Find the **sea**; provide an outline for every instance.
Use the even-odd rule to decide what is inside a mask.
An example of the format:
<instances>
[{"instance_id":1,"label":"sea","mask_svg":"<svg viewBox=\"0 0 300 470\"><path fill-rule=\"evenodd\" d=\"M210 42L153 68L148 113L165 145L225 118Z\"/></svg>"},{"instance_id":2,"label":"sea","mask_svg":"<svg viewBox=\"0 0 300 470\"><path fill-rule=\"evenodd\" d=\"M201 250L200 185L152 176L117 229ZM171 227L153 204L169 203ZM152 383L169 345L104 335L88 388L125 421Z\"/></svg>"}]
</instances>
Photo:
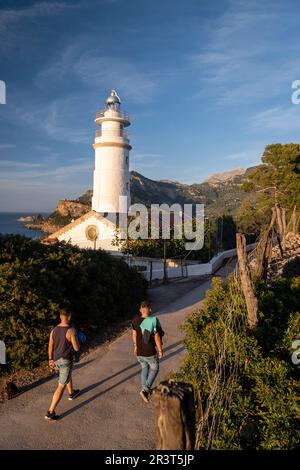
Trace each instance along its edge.
<instances>
[{"instance_id":1,"label":"sea","mask_svg":"<svg viewBox=\"0 0 300 470\"><path fill-rule=\"evenodd\" d=\"M38 213L10 212L0 212L0 234L18 234L27 236L29 238L40 238L46 234L38 230L33 230L25 228L24 222L20 222L16 219L23 217L34 215L38 215ZM47 216L49 213L41 213L42 216Z\"/></svg>"}]
</instances>

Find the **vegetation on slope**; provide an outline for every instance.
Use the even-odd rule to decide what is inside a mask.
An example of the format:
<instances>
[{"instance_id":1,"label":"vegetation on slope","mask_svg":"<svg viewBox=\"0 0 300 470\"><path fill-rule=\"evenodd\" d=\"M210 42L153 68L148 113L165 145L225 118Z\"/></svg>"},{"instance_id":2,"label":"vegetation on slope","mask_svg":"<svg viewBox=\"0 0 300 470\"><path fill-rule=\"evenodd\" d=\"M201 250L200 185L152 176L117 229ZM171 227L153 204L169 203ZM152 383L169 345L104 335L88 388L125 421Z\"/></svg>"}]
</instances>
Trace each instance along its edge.
<instances>
[{"instance_id":1,"label":"vegetation on slope","mask_svg":"<svg viewBox=\"0 0 300 470\"><path fill-rule=\"evenodd\" d=\"M201 396L198 418L208 407L208 401L212 399L212 405L205 420L205 425L201 435L200 447L218 449L292 449L300 447L300 405L297 399L299 392L299 367L293 364L291 358L293 341L299 339L300 321L300 278L278 279L268 286L265 282L257 281L256 290L259 302L259 325L256 330L250 331L244 327L245 305L235 279L232 275L224 285L218 277L214 279L212 290L207 292L205 306L190 316L185 323L187 355L179 374L179 378L192 383ZM234 327L230 327L233 314L237 320ZM217 363L222 359L223 363L221 369Z\"/></svg>"}]
</instances>

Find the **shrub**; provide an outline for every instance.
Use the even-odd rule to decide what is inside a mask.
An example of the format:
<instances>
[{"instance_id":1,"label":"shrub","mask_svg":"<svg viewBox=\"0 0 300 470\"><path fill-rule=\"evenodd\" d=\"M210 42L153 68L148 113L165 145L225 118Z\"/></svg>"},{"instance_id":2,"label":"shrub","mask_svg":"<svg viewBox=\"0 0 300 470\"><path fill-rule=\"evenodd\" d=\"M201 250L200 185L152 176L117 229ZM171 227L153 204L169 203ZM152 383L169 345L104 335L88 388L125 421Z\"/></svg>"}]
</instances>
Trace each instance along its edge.
<instances>
[{"instance_id":1,"label":"shrub","mask_svg":"<svg viewBox=\"0 0 300 470\"><path fill-rule=\"evenodd\" d=\"M50 330L57 321L60 309L64 307L73 312L73 324L87 332L100 331L110 323L131 317L138 307L139 302L146 296L147 283L136 270L130 268L125 262L102 251L94 250L82 250L67 244L59 244L48 246L21 236L0 236L0 338L6 342L8 365L10 369L31 368L38 365L47 358L47 341Z\"/></svg>"},{"instance_id":2,"label":"shrub","mask_svg":"<svg viewBox=\"0 0 300 470\"><path fill-rule=\"evenodd\" d=\"M259 325L255 331L250 331L246 328L245 315L245 306L239 283L232 275L225 284L219 278L213 279L213 286L206 296L204 307L190 315L185 324L187 354L177 378L193 383L201 397L198 413L208 413L199 424L204 423L199 443L200 447L218 449L291 449L300 447L300 436L299 425L300 407L296 397L299 393L299 366L295 366L291 360L291 344L295 339L299 339L300 323L300 278L279 279L268 285L260 280L255 283L259 302Z\"/></svg>"}]
</instances>

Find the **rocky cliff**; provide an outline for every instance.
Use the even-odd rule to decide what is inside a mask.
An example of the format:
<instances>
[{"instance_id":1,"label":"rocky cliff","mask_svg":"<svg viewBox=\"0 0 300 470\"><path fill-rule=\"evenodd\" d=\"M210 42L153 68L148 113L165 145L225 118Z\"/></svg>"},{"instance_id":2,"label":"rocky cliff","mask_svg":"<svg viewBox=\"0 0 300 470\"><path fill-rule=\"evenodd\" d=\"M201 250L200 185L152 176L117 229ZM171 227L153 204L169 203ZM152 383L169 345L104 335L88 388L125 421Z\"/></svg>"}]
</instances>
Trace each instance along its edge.
<instances>
[{"instance_id":1,"label":"rocky cliff","mask_svg":"<svg viewBox=\"0 0 300 470\"><path fill-rule=\"evenodd\" d=\"M90 209L87 204L84 204L80 202L76 201L71 201L66 199L64 200L60 200L55 210L59 214L64 217L70 216L75 219L79 217L89 211Z\"/></svg>"}]
</instances>

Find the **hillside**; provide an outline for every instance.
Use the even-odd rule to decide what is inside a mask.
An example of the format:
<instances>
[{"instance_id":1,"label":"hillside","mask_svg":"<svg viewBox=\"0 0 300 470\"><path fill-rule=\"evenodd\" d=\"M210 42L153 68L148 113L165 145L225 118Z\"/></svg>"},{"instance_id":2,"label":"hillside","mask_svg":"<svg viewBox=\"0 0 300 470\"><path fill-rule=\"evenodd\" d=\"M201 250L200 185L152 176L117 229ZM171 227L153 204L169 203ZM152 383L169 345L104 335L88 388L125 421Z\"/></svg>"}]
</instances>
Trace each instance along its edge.
<instances>
[{"instance_id":1,"label":"hillside","mask_svg":"<svg viewBox=\"0 0 300 470\"><path fill-rule=\"evenodd\" d=\"M179 182L162 180L158 181L150 179L135 171L131 171L131 189L132 203L142 203L148 206L152 203L165 203L171 205L174 203L184 204L191 203L204 203L206 215L215 217L225 214L233 215L245 197L245 193L241 189L241 185L243 181L256 167L245 169L238 168L222 173L216 173L201 183L195 183L191 185L185 184ZM59 227L63 226L87 212L91 208L92 190L88 191L74 200L60 200L53 213L46 219L39 219L25 225L29 228L36 229L40 229L48 233L56 231Z\"/></svg>"}]
</instances>

